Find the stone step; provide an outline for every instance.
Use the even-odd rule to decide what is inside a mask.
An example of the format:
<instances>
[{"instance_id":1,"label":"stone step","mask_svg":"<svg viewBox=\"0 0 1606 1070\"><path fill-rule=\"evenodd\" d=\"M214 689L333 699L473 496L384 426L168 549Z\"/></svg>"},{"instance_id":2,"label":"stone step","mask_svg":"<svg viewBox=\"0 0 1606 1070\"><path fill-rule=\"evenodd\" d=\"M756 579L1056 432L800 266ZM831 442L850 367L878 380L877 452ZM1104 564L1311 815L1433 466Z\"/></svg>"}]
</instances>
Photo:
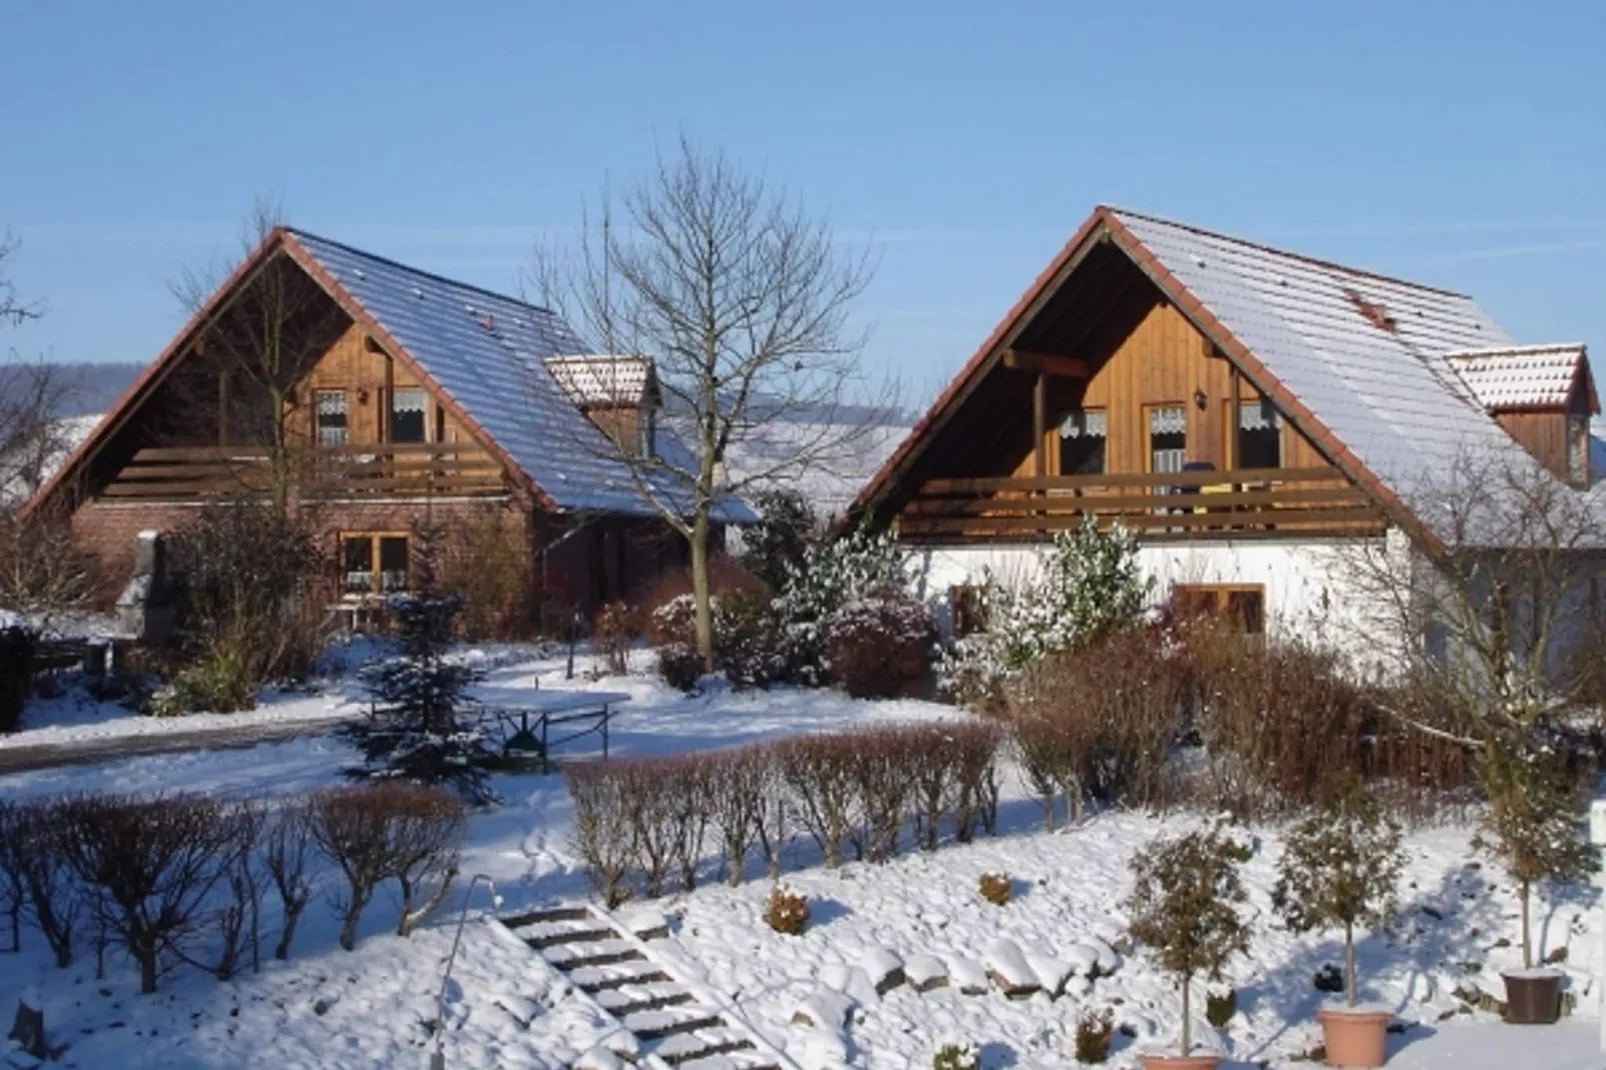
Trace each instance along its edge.
<instances>
[{"instance_id":1,"label":"stone step","mask_svg":"<svg viewBox=\"0 0 1606 1070\"><path fill-rule=\"evenodd\" d=\"M701 1060L740 1051L752 1050L755 1046L751 1040L742 1032L728 1028L713 1028L703 1031L671 1035L660 1041L646 1045L653 1053L671 1065L677 1066L695 1060Z\"/></svg>"},{"instance_id":2,"label":"stone step","mask_svg":"<svg viewBox=\"0 0 1606 1070\"><path fill-rule=\"evenodd\" d=\"M672 982L672 978L657 965L649 962L644 962L640 965L620 964L578 968L569 974L569 978L581 991L594 995L600 992L629 986Z\"/></svg>"},{"instance_id":3,"label":"stone step","mask_svg":"<svg viewBox=\"0 0 1606 1070\"><path fill-rule=\"evenodd\" d=\"M643 960L645 956L633 943L615 938L605 938L593 942L576 945L558 945L542 949L541 954L550 964L566 972L585 967L609 965L618 963Z\"/></svg>"},{"instance_id":4,"label":"stone step","mask_svg":"<svg viewBox=\"0 0 1606 1070\"><path fill-rule=\"evenodd\" d=\"M618 934L613 928L588 921L584 922L538 923L521 927L514 932L528 944L538 950L560 945L592 942L616 938Z\"/></svg>"},{"instance_id":5,"label":"stone step","mask_svg":"<svg viewBox=\"0 0 1606 1070\"><path fill-rule=\"evenodd\" d=\"M704 1007L693 1005L640 1011L620 1017L625 1027L643 1041L650 1041L722 1027L726 1024L718 1011Z\"/></svg>"},{"instance_id":6,"label":"stone step","mask_svg":"<svg viewBox=\"0 0 1606 1070\"><path fill-rule=\"evenodd\" d=\"M762 1052L750 1048L736 1050L703 1057L690 1058L678 1064L681 1070L781 1070L780 1066L773 1061L773 1057Z\"/></svg>"},{"instance_id":7,"label":"stone step","mask_svg":"<svg viewBox=\"0 0 1606 1070\"><path fill-rule=\"evenodd\" d=\"M598 1003L617 1017L637 1012L681 1005L692 1001L696 997L688 988L672 983L659 983L644 985L626 985L616 989L599 991L596 995Z\"/></svg>"},{"instance_id":8,"label":"stone step","mask_svg":"<svg viewBox=\"0 0 1606 1070\"><path fill-rule=\"evenodd\" d=\"M510 929L516 929L533 924L542 923L566 922L590 920L594 917L588 907L581 906L566 906L562 907L546 908L501 918L502 923Z\"/></svg>"}]
</instances>

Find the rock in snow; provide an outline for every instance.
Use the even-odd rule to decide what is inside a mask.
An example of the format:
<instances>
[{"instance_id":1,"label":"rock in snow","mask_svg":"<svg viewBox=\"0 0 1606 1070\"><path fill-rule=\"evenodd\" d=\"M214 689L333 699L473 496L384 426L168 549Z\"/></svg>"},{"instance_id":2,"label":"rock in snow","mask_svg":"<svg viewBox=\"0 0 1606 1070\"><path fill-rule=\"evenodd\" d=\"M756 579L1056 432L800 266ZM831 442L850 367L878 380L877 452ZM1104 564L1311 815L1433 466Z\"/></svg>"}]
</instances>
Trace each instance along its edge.
<instances>
[{"instance_id":1,"label":"rock in snow","mask_svg":"<svg viewBox=\"0 0 1606 1070\"><path fill-rule=\"evenodd\" d=\"M903 967L906 979L918 992L925 992L948 985L948 967L937 957L925 954L918 954L910 957Z\"/></svg>"},{"instance_id":2,"label":"rock in snow","mask_svg":"<svg viewBox=\"0 0 1606 1070\"><path fill-rule=\"evenodd\" d=\"M829 988L845 995L854 1002L863 1005L872 1005L879 1001L879 993L863 967L856 966L850 967L833 963L822 968L820 972L820 981Z\"/></svg>"},{"instance_id":3,"label":"rock in snow","mask_svg":"<svg viewBox=\"0 0 1606 1070\"><path fill-rule=\"evenodd\" d=\"M1042 988L1052 997L1056 998L1063 992L1066 982L1074 972L1073 965L1058 958L1027 952L1025 956L1026 963L1036 976Z\"/></svg>"},{"instance_id":4,"label":"rock in snow","mask_svg":"<svg viewBox=\"0 0 1606 1070\"><path fill-rule=\"evenodd\" d=\"M864 954L861 965L878 995L884 995L890 990L903 984L906 977L904 963L898 955L885 948L871 948Z\"/></svg>"},{"instance_id":5,"label":"rock in snow","mask_svg":"<svg viewBox=\"0 0 1606 1070\"><path fill-rule=\"evenodd\" d=\"M1032 969L1018 945L1008 939L998 939L989 946L984 959L987 974L1008 998L1024 998L1039 990L1040 986L1036 973Z\"/></svg>"},{"instance_id":6,"label":"rock in snow","mask_svg":"<svg viewBox=\"0 0 1606 1070\"><path fill-rule=\"evenodd\" d=\"M839 1031L845 1026L853 1004L844 994L828 989L822 989L813 993L798 1004L791 1017L792 1023L829 1031L834 1033Z\"/></svg>"},{"instance_id":7,"label":"rock in snow","mask_svg":"<svg viewBox=\"0 0 1606 1070\"><path fill-rule=\"evenodd\" d=\"M949 960L950 969L949 975L954 984L966 995L981 995L989 991L990 983L986 968L974 960L956 956Z\"/></svg>"}]
</instances>

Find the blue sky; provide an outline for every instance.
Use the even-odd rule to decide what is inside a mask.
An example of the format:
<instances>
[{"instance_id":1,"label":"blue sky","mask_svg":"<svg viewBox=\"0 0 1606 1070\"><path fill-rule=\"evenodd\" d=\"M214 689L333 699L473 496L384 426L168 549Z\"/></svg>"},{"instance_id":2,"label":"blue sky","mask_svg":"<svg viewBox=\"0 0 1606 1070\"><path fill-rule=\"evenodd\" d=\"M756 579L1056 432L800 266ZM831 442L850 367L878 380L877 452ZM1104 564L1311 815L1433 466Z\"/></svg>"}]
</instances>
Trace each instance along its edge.
<instances>
[{"instance_id":1,"label":"blue sky","mask_svg":"<svg viewBox=\"0 0 1606 1070\"><path fill-rule=\"evenodd\" d=\"M924 3L244 4L10 3L1 17L0 223L24 243L10 271L19 290L48 303L49 315L0 344L62 360L150 360L182 321L167 281L233 245L239 220L259 192L281 196L293 224L483 286L513 289L538 236L574 227L585 200L636 175L683 131L794 188L849 241L875 240L881 268L859 311L873 331L869 360L901 376L913 400L928 396L953 373L1095 204L1107 201L1472 294L1522 341L1583 340L1606 353L1606 4L1576 3Z\"/></svg>"}]
</instances>

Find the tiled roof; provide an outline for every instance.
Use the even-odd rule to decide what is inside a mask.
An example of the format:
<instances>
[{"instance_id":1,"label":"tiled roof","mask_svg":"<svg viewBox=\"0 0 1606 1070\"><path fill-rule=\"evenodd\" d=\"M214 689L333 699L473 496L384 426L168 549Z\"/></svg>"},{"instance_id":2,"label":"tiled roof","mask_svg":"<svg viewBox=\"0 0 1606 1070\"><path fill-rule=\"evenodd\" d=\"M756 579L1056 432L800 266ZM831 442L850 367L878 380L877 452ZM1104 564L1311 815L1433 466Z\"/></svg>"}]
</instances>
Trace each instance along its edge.
<instances>
[{"instance_id":1,"label":"tiled roof","mask_svg":"<svg viewBox=\"0 0 1606 1070\"><path fill-rule=\"evenodd\" d=\"M653 507L634 486L628 467L613 455L607 438L570 400L547 366L549 358L586 353L589 349L551 310L436 276L294 229L288 233L506 453L560 510L652 516ZM654 490L665 501L685 500L684 492L665 476L655 477ZM754 517L741 502L731 502L715 518L738 523ZM658 451L668 457L685 452L665 429Z\"/></svg>"},{"instance_id":2,"label":"tiled roof","mask_svg":"<svg viewBox=\"0 0 1606 1070\"><path fill-rule=\"evenodd\" d=\"M1407 504L1438 483L1467 451L1510 466L1538 466L1537 462L1484 412L1456 371L1448 355L1490 347L1512 347L1513 341L1470 297L1315 260L1133 212L1114 210L1109 213L1251 352L1277 380L1381 482Z\"/></svg>"},{"instance_id":3,"label":"tiled roof","mask_svg":"<svg viewBox=\"0 0 1606 1070\"><path fill-rule=\"evenodd\" d=\"M1581 363L1587 358L1583 344L1483 348L1448 354L1448 360L1477 401L1487 410L1559 407L1567 403Z\"/></svg>"},{"instance_id":4,"label":"tiled roof","mask_svg":"<svg viewBox=\"0 0 1606 1070\"><path fill-rule=\"evenodd\" d=\"M547 358L546 367L570 399L578 406L638 406L655 402L648 394L654 372L652 358L633 356L587 355Z\"/></svg>"}]
</instances>

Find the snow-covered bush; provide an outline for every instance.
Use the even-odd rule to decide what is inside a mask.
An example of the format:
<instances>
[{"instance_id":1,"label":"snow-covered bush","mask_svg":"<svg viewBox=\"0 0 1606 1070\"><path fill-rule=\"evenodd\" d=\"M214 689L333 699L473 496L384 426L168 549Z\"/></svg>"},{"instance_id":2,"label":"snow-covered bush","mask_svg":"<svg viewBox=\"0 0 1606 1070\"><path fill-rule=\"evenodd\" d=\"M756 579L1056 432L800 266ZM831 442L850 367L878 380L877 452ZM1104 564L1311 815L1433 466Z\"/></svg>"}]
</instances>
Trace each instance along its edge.
<instances>
[{"instance_id":1,"label":"snow-covered bush","mask_svg":"<svg viewBox=\"0 0 1606 1070\"><path fill-rule=\"evenodd\" d=\"M1233 954L1248 952L1249 930L1237 909L1248 897L1238 871L1242 854L1216 830L1210 830L1157 840L1131 859L1135 885L1126 903L1132 937L1156 959L1158 966L1177 977L1182 997L1180 1052L1185 1056L1192 1050L1190 987L1193 978L1201 973L1215 979Z\"/></svg>"},{"instance_id":2,"label":"snow-covered bush","mask_svg":"<svg viewBox=\"0 0 1606 1070\"><path fill-rule=\"evenodd\" d=\"M849 695L859 698L882 698L899 696L924 679L930 670L936 635L935 624L927 607L910 593L905 586L881 585L850 597L826 621L823 634L829 674Z\"/></svg>"},{"instance_id":3,"label":"snow-covered bush","mask_svg":"<svg viewBox=\"0 0 1606 1070\"><path fill-rule=\"evenodd\" d=\"M1114 1021L1112 1009L1106 1007L1098 1012L1086 1007L1078 1017L1075 1035L1075 1057L1078 1063L1092 1065L1103 1064L1108 1060L1114 1036Z\"/></svg>"},{"instance_id":4,"label":"snow-covered bush","mask_svg":"<svg viewBox=\"0 0 1606 1070\"><path fill-rule=\"evenodd\" d=\"M842 536L810 545L799 561L789 568L776 606L786 638L787 679L806 686L825 684L829 674L827 662L827 630L833 617L852 599L870 590L906 587L908 552L889 531L877 535L861 528Z\"/></svg>"},{"instance_id":5,"label":"snow-covered bush","mask_svg":"<svg viewBox=\"0 0 1606 1070\"><path fill-rule=\"evenodd\" d=\"M1011 878L1007 874L994 872L982 873L978 880L978 891L982 898L998 906L1005 906L1011 901L1013 889Z\"/></svg>"},{"instance_id":6,"label":"snow-covered bush","mask_svg":"<svg viewBox=\"0 0 1606 1070\"><path fill-rule=\"evenodd\" d=\"M1272 903L1294 932L1342 926L1345 938L1345 988L1349 1007L1357 1004L1354 928L1358 923L1375 929L1391 922L1396 908L1396 887L1405 862L1401 847L1401 828L1358 781L1346 792L1334 795L1288 834Z\"/></svg>"},{"instance_id":7,"label":"snow-covered bush","mask_svg":"<svg viewBox=\"0 0 1606 1070\"><path fill-rule=\"evenodd\" d=\"M1103 531L1090 514L1080 527L1058 534L1051 545L1038 552L1034 579L1017 587L1001 585L989 572L982 577L981 609L986 629L958 639L939 662L939 679L948 693L971 704L986 705L1003 681L1050 653L1080 646L1134 619L1141 610L1151 585L1138 568L1136 539L1118 523Z\"/></svg>"},{"instance_id":8,"label":"snow-covered bush","mask_svg":"<svg viewBox=\"0 0 1606 1070\"><path fill-rule=\"evenodd\" d=\"M732 592L711 597L715 667L739 690L767 687L783 669L782 635L769 600L758 594ZM694 691L703 673L703 661L696 649L694 600L690 594L676 596L653 611L650 617L649 637L658 647L658 671L666 683L688 693Z\"/></svg>"},{"instance_id":9,"label":"snow-covered bush","mask_svg":"<svg viewBox=\"0 0 1606 1070\"><path fill-rule=\"evenodd\" d=\"M932 1070L981 1070L982 1065L979 1047L968 1041L956 1041L942 1044L933 1055Z\"/></svg>"},{"instance_id":10,"label":"snow-covered bush","mask_svg":"<svg viewBox=\"0 0 1606 1070\"><path fill-rule=\"evenodd\" d=\"M447 649L454 618L462 607L459 598L422 595L393 595L387 602L402 644L402 654L364 666L361 675L374 703L371 717L343 727L341 732L363 752L363 764L348 771L355 778L373 780L397 778L421 784L449 784L469 803L480 804L496 800L485 770L498 758L481 731L458 724L458 714L466 688L482 676L476 668L449 658Z\"/></svg>"},{"instance_id":11,"label":"snow-covered bush","mask_svg":"<svg viewBox=\"0 0 1606 1070\"><path fill-rule=\"evenodd\" d=\"M771 929L785 935L800 935L807 926L810 912L806 896L786 890L782 885L776 883L765 905L764 918Z\"/></svg>"}]
</instances>

